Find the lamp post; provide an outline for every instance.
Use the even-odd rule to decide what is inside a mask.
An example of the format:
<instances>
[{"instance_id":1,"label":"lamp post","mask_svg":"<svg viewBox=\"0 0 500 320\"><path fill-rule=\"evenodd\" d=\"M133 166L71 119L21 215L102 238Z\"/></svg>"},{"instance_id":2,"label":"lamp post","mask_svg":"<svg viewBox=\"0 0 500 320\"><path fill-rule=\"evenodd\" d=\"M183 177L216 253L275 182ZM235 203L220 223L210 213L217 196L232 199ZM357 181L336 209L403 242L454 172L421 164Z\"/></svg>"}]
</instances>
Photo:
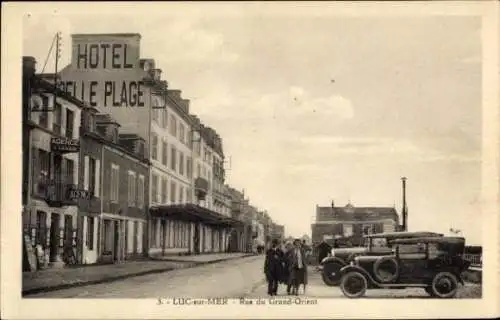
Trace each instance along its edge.
<instances>
[{"instance_id":1,"label":"lamp post","mask_svg":"<svg viewBox=\"0 0 500 320\"><path fill-rule=\"evenodd\" d=\"M407 214L406 195L406 182L407 178L405 177L403 177L401 178L402 182L402 227L403 231L407 231Z\"/></svg>"}]
</instances>

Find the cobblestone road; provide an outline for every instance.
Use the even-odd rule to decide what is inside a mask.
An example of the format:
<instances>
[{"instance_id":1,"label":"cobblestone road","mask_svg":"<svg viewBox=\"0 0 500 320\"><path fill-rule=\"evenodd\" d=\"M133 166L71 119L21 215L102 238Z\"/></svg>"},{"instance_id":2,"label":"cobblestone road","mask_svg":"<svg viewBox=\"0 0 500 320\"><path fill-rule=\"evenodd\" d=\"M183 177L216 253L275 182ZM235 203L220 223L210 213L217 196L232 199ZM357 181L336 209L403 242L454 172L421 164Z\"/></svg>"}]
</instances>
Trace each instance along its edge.
<instances>
[{"instance_id":1,"label":"cobblestone road","mask_svg":"<svg viewBox=\"0 0 500 320\"><path fill-rule=\"evenodd\" d=\"M93 285L31 295L26 298L149 298L190 297L240 297L244 296L252 298L267 297L267 290L263 272L263 256L238 259L192 268L176 270L164 273L135 277L105 284ZM312 266L309 271L309 284L307 288L306 296L312 298L345 298L338 287L329 287L324 285L318 272ZM367 292L366 298L429 298L423 289L406 289L402 290L371 290ZM461 288L457 298L481 298L481 286L468 284ZM286 287L280 286L279 291L280 296L286 294Z\"/></svg>"}]
</instances>

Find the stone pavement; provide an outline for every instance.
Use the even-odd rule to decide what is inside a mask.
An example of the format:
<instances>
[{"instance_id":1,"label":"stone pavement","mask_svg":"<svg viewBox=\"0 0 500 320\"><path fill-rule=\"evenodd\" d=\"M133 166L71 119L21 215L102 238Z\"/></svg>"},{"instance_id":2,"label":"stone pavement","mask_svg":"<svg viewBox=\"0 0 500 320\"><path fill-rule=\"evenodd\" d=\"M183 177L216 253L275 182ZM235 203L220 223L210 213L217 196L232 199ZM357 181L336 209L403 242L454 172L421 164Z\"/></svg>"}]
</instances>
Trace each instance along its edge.
<instances>
[{"instance_id":1,"label":"stone pavement","mask_svg":"<svg viewBox=\"0 0 500 320\"><path fill-rule=\"evenodd\" d=\"M110 282L136 276L169 271L177 269L189 268L194 266L234 259L248 256L248 254L238 253L227 253L223 254L211 254L194 256L176 257L164 257L151 260L133 261L115 264L82 266L59 269L50 269L33 272L23 272L22 292L22 296L36 293L57 290L86 285Z\"/></svg>"},{"instance_id":2,"label":"stone pavement","mask_svg":"<svg viewBox=\"0 0 500 320\"><path fill-rule=\"evenodd\" d=\"M215 253L213 254L187 255L185 256L161 256L153 258L155 260L167 261L186 262L203 263L216 262L230 259L243 257L248 256L254 254L242 253Z\"/></svg>"}]
</instances>

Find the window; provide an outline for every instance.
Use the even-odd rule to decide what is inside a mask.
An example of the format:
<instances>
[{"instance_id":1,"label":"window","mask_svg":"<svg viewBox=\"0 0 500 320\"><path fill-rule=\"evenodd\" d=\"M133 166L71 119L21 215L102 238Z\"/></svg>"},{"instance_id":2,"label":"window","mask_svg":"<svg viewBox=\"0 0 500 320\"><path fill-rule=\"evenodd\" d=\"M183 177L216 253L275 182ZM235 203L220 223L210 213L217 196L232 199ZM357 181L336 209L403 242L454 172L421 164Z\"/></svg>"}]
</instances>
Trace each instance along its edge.
<instances>
[{"instance_id":1,"label":"window","mask_svg":"<svg viewBox=\"0 0 500 320\"><path fill-rule=\"evenodd\" d=\"M117 203L118 202L119 188L119 166L115 164L111 163L111 188L110 201L113 202Z\"/></svg>"},{"instance_id":2,"label":"window","mask_svg":"<svg viewBox=\"0 0 500 320\"><path fill-rule=\"evenodd\" d=\"M162 126L163 128L167 128L168 120L168 113L166 107L164 110L163 108L162 117Z\"/></svg>"},{"instance_id":3,"label":"window","mask_svg":"<svg viewBox=\"0 0 500 320\"><path fill-rule=\"evenodd\" d=\"M144 177L143 175L139 175L138 179L137 196L137 207L142 208L143 208L144 204Z\"/></svg>"},{"instance_id":4,"label":"window","mask_svg":"<svg viewBox=\"0 0 500 320\"><path fill-rule=\"evenodd\" d=\"M192 158L190 157L186 157L186 174L188 178L192 178Z\"/></svg>"},{"instance_id":5,"label":"window","mask_svg":"<svg viewBox=\"0 0 500 320\"><path fill-rule=\"evenodd\" d=\"M173 203L177 202L176 201L176 185L174 181L171 181L170 186L170 201Z\"/></svg>"},{"instance_id":6,"label":"window","mask_svg":"<svg viewBox=\"0 0 500 320\"><path fill-rule=\"evenodd\" d=\"M73 185L74 183L74 161L66 158L63 158L64 164L63 163L63 168L65 168L65 171L63 175L64 183L67 185Z\"/></svg>"},{"instance_id":7,"label":"window","mask_svg":"<svg viewBox=\"0 0 500 320\"><path fill-rule=\"evenodd\" d=\"M156 203L160 202L159 201L158 196L158 175L154 174L152 176L152 201Z\"/></svg>"},{"instance_id":8,"label":"window","mask_svg":"<svg viewBox=\"0 0 500 320\"><path fill-rule=\"evenodd\" d=\"M198 176L196 177L201 177L201 167L199 163L197 164L198 170Z\"/></svg>"},{"instance_id":9,"label":"window","mask_svg":"<svg viewBox=\"0 0 500 320\"><path fill-rule=\"evenodd\" d=\"M184 158L184 154L181 152L179 152L179 174L184 175L184 164L185 166Z\"/></svg>"},{"instance_id":10,"label":"window","mask_svg":"<svg viewBox=\"0 0 500 320\"><path fill-rule=\"evenodd\" d=\"M85 156L84 163L84 190L88 190L92 192L94 197L99 197L100 183L100 160L97 160L88 156Z\"/></svg>"},{"instance_id":11,"label":"window","mask_svg":"<svg viewBox=\"0 0 500 320\"><path fill-rule=\"evenodd\" d=\"M73 137L74 119L74 112L68 109L66 111L66 135L64 135L68 138L72 139Z\"/></svg>"},{"instance_id":12,"label":"window","mask_svg":"<svg viewBox=\"0 0 500 320\"><path fill-rule=\"evenodd\" d=\"M60 104L56 103L53 113L53 132L58 133L56 134L61 134L61 130L62 114L62 107Z\"/></svg>"},{"instance_id":13,"label":"window","mask_svg":"<svg viewBox=\"0 0 500 320\"><path fill-rule=\"evenodd\" d=\"M192 202L193 194L192 195L192 190L191 188L187 188L187 202L190 202L188 203Z\"/></svg>"},{"instance_id":14,"label":"window","mask_svg":"<svg viewBox=\"0 0 500 320\"><path fill-rule=\"evenodd\" d=\"M170 168L174 171L176 171L176 161L177 157L176 152L176 148L172 146L171 149L171 153L170 157L171 163Z\"/></svg>"},{"instance_id":15,"label":"window","mask_svg":"<svg viewBox=\"0 0 500 320\"><path fill-rule=\"evenodd\" d=\"M44 111L43 112L39 112L39 125L44 128L47 128L48 126L48 112ZM42 101L42 108L46 110L48 109L49 103L49 99L47 96L43 95L41 95Z\"/></svg>"},{"instance_id":16,"label":"window","mask_svg":"<svg viewBox=\"0 0 500 320\"><path fill-rule=\"evenodd\" d=\"M162 163L164 166L168 166L168 146L167 142L163 141L162 144Z\"/></svg>"},{"instance_id":17,"label":"window","mask_svg":"<svg viewBox=\"0 0 500 320\"><path fill-rule=\"evenodd\" d=\"M131 207L135 207L136 203L136 176L135 172L129 170L128 175L128 206Z\"/></svg>"},{"instance_id":18,"label":"window","mask_svg":"<svg viewBox=\"0 0 500 320\"><path fill-rule=\"evenodd\" d=\"M183 143L185 144L186 142L185 132L185 128L183 124L182 123L179 127L179 140Z\"/></svg>"},{"instance_id":19,"label":"window","mask_svg":"<svg viewBox=\"0 0 500 320\"><path fill-rule=\"evenodd\" d=\"M170 114L170 122L169 127L170 125L169 131L171 135L176 136L177 132L177 122L175 116L172 114Z\"/></svg>"},{"instance_id":20,"label":"window","mask_svg":"<svg viewBox=\"0 0 500 320\"><path fill-rule=\"evenodd\" d=\"M188 142L188 147L191 149L193 149L193 131L189 131L188 137L187 137L188 139L187 144Z\"/></svg>"},{"instance_id":21,"label":"window","mask_svg":"<svg viewBox=\"0 0 500 320\"><path fill-rule=\"evenodd\" d=\"M152 137L152 151L151 155L154 160L158 160L158 136L155 134L153 134Z\"/></svg>"},{"instance_id":22,"label":"window","mask_svg":"<svg viewBox=\"0 0 500 320\"><path fill-rule=\"evenodd\" d=\"M179 185L178 200L179 203L183 203L183 187Z\"/></svg>"},{"instance_id":23,"label":"window","mask_svg":"<svg viewBox=\"0 0 500 320\"><path fill-rule=\"evenodd\" d=\"M45 193L45 186L48 181L49 177L50 157L50 153L40 149L34 148L32 149L33 159L32 157L33 178L33 193L39 196L43 196Z\"/></svg>"},{"instance_id":24,"label":"window","mask_svg":"<svg viewBox=\"0 0 500 320\"><path fill-rule=\"evenodd\" d=\"M161 186L162 192L162 197L161 201L163 204L167 203L167 180L164 176L162 179L162 188Z\"/></svg>"},{"instance_id":25,"label":"window","mask_svg":"<svg viewBox=\"0 0 500 320\"><path fill-rule=\"evenodd\" d=\"M160 124L159 119L160 121L159 116L159 109L152 109L152 116L153 120L159 124Z\"/></svg>"},{"instance_id":26,"label":"window","mask_svg":"<svg viewBox=\"0 0 500 320\"><path fill-rule=\"evenodd\" d=\"M94 250L94 217L87 217L87 224L86 241L86 245L88 250Z\"/></svg>"}]
</instances>

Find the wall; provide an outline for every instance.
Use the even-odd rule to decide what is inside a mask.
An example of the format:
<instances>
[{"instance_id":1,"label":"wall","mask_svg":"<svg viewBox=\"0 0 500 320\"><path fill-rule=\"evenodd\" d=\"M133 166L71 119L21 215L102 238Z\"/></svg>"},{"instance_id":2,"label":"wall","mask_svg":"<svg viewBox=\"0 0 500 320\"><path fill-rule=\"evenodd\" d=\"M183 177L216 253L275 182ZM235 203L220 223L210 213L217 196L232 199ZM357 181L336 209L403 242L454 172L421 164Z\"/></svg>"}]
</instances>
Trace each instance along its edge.
<instances>
[{"instance_id":1,"label":"wall","mask_svg":"<svg viewBox=\"0 0 500 320\"><path fill-rule=\"evenodd\" d=\"M139 66L140 52L140 35L134 34L95 34L91 35L73 35L72 44L72 63L60 71L61 87L67 92L97 108L102 113L108 113L121 124L121 133L136 133L147 141L149 129L149 116L148 107L151 103L149 89L142 80L146 76L146 72ZM78 50L83 53L87 47L87 55L79 60ZM99 56L94 48L96 44L99 49ZM106 58L104 61L104 47L107 51ZM115 56L111 53L114 45L115 49Z\"/></svg>"},{"instance_id":2,"label":"wall","mask_svg":"<svg viewBox=\"0 0 500 320\"><path fill-rule=\"evenodd\" d=\"M136 218L145 219L148 206L149 183L148 174L148 168L145 164L141 163L137 160L132 160L130 156L125 156L123 152L116 151L107 146L104 148L103 175L103 212ZM136 179L140 175L144 175L144 199L145 199L143 208L139 208L135 207L131 208L128 207L128 172L130 169L136 173ZM111 163L114 163L120 166L118 201L118 205L110 202L111 183ZM120 209L122 213L118 213Z\"/></svg>"}]
</instances>

